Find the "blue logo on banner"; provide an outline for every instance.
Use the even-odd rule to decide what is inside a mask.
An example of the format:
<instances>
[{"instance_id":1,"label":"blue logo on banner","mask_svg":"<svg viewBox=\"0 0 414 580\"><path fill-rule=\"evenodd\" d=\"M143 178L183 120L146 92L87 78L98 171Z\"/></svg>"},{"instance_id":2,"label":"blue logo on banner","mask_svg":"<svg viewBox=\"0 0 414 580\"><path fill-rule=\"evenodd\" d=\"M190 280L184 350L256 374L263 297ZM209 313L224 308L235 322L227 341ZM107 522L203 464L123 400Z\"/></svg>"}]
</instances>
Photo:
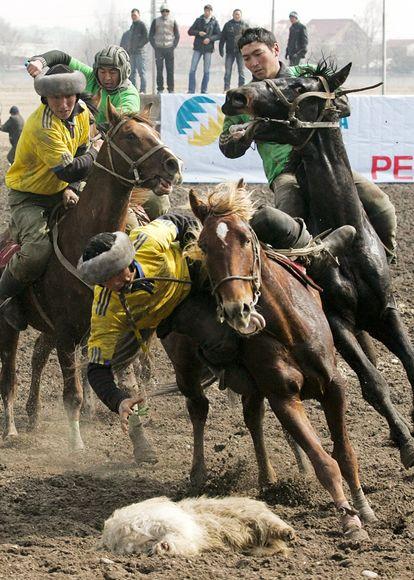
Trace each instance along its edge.
<instances>
[{"instance_id":1,"label":"blue logo on banner","mask_svg":"<svg viewBox=\"0 0 414 580\"><path fill-rule=\"evenodd\" d=\"M215 100L210 97L200 95L188 99L182 104L177 113L176 120L176 127L179 134L187 136L188 143L195 146L204 146L209 145L217 139L222 130L224 118L220 105L217 104Z\"/></svg>"}]
</instances>

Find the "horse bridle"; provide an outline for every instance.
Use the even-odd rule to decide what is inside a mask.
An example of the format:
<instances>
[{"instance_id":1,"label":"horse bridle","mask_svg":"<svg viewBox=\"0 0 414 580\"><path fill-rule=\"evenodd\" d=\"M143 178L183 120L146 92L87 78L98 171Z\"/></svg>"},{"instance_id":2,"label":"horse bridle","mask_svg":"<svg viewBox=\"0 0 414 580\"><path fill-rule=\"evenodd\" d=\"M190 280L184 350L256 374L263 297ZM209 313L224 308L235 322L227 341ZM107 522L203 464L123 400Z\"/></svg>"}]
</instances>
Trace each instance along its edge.
<instances>
[{"instance_id":1,"label":"horse bridle","mask_svg":"<svg viewBox=\"0 0 414 580\"><path fill-rule=\"evenodd\" d=\"M143 179L139 175L138 167L151 156L161 149L168 151L175 159L176 157L169 147L165 146L161 141L136 160L134 160L130 157L115 144L112 139L125 122L129 121L131 117L125 117L120 120L117 125L111 128L103 137L108 146L107 150L110 164L110 169L95 160L94 165L121 180L135 186L141 185L147 181L153 178L153 176ZM130 171L132 171L134 175L134 179L129 179L119 174L115 169L112 154L112 149L125 160L130 166Z\"/></svg>"},{"instance_id":2,"label":"horse bridle","mask_svg":"<svg viewBox=\"0 0 414 580\"><path fill-rule=\"evenodd\" d=\"M253 261L250 275L233 275L225 276L216 283L209 274L210 283L212 287L211 292L215 298L217 303L217 314L220 322L223 323L225 319L223 305L218 295L218 290L222 285L224 283L233 280L242 280L251 282L253 297L252 306L256 306L261 294L261 249L260 242L256 234L252 228L248 226L251 235L251 239L253 254Z\"/></svg>"}]
</instances>

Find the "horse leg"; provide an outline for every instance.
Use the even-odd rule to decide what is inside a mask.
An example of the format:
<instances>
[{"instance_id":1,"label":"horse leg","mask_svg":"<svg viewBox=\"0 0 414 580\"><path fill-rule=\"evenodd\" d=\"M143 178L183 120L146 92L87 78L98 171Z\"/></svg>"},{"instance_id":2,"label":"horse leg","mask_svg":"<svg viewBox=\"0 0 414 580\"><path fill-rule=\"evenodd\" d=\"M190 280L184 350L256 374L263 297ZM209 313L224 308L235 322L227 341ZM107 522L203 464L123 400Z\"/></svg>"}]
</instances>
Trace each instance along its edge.
<instances>
[{"instance_id":1,"label":"horse leg","mask_svg":"<svg viewBox=\"0 0 414 580\"><path fill-rule=\"evenodd\" d=\"M369 334L365 331L361 331L356 334L357 340L365 354L369 360L373 365L373 366L377 367L377 354L372 340Z\"/></svg>"},{"instance_id":2,"label":"horse leg","mask_svg":"<svg viewBox=\"0 0 414 580\"><path fill-rule=\"evenodd\" d=\"M414 465L414 442L411 436L409 427L403 418L393 405L391 400L389 386L379 372L367 358L351 330L344 325L340 319L329 317L329 321L333 333L335 344L345 360L356 373L360 383L364 399L385 418L389 426L392 436L399 448L401 460L406 470Z\"/></svg>"},{"instance_id":3,"label":"horse leg","mask_svg":"<svg viewBox=\"0 0 414 580\"><path fill-rule=\"evenodd\" d=\"M312 471L312 466L306 454L303 449L299 446L286 429L282 427L283 432L284 436L294 455L299 471L302 475L307 476L311 475Z\"/></svg>"},{"instance_id":4,"label":"horse leg","mask_svg":"<svg viewBox=\"0 0 414 580\"><path fill-rule=\"evenodd\" d=\"M357 457L349 439L345 418L346 408L346 403L345 390L343 380L338 373L329 385L324 391L321 401L334 446L332 455L339 465L342 474L349 486L354 505L364 523L372 523L377 521L375 514L368 502L361 487L359 478Z\"/></svg>"},{"instance_id":5,"label":"horse leg","mask_svg":"<svg viewBox=\"0 0 414 580\"><path fill-rule=\"evenodd\" d=\"M55 346L55 339L50 335L45 333L41 333L36 340L32 354L31 367L32 372L31 377L31 381L29 395L26 405L26 411L29 419L28 430L33 431L37 429L39 424L40 404L40 385L42 373L47 362L51 352Z\"/></svg>"},{"instance_id":6,"label":"horse leg","mask_svg":"<svg viewBox=\"0 0 414 580\"><path fill-rule=\"evenodd\" d=\"M156 451L152 444L147 437L145 431L141 416L133 416L134 421L130 423L129 434L133 447L133 451L135 462L139 465L143 463L155 463L158 461ZM118 383L120 387L132 396L136 394L143 399L145 405L147 401L146 391L143 385L137 383L133 365L129 364L126 368L118 370L116 373L118 379Z\"/></svg>"},{"instance_id":7,"label":"horse leg","mask_svg":"<svg viewBox=\"0 0 414 580\"><path fill-rule=\"evenodd\" d=\"M57 353L62 372L64 385L63 390L63 400L69 423L69 447L71 451L79 451L84 449L84 444L81 437L79 425L80 414L83 398L83 394L82 387L76 367L75 345L63 345L57 342Z\"/></svg>"},{"instance_id":8,"label":"horse leg","mask_svg":"<svg viewBox=\"0 0 414 580\"><path fill-rule=\"evenodd\" d=\"M322 447L311 426L307 417L302 403L297 395L286 398L277 393L271 393L267 395L272 409L285 429L290 433L295 440L306 452L314 468L317 478L333 499L336 507L340 512L343 531L345 536L350 539L365 539L369 536L361 529L361 521L351 507L345 496L342 484L341 473L337 463Z\"/></svg>"},{"instance_id":9,"label":"horse leg","mask_svg":"<svg viewBox=\"0 0 414 580\"><path fill-rule=\"evenodd\" d=\"M411 412L412 419L414 423L414 351L405 326L397 309L393 308L387 308L382 317L373 331L373 335L379 340L396 356L400 359L405 369L407 376L412 388L413 396L413 408Z\"/></svg>"},{"instance_id":10,"label":"horse leg","mask_svg":"<svg viewBox=\"0 0 414 580\"><path fill-rule=\"evenodd\" d=\"M15 371L16 355L19 333L2 321L1 324L1 335L0 356L2 367L0 377L0 391L3 402L5 415L4 418L3 439L10 437L17 436L17 431L14 419L14 401L16 393L16 375Z\"/></svg>"},{"instance_id":11,"label":"horse leg","mask_svg":"<svg viewBox=\"0 0 414 580\"><path fill-rule=\"evenodd\" d=\"M209 403L201 384L203 365L197 356L197 351L193 340L189 337L172 332L161 341L175 369L177 386L186 399L187 409L192 423L194 443L192 465L190 473L190 481L196 488L200 488L207 480L207 470L205 462L204 441L205 424L208 415Z\"/></svg>"},{"instance_id":12,"label":"horse leg","mask_svg":"<svg viewBox=\"0 0 414 580\"><path fill-rule=\"evenodd\" d=\"M244 420L246 425L249 430L253 442L258 468L258 479L260 487L265 487L276 482L277 478L268 456L264 441L263 430L263 419L265 411L264 403L264 399L258 392L251 390L251 392L242 395L242 400Z\"/></svg>"},{"instance_id":13,"label":"horse leg","mask_svg":"<svg viewBox=\"0 0 414 580\"><path fill-rule=\"evenodd\" d=\"M89 420L93 420L95 416L96 408L96 399L93 391L89 383L87 376L87 365L84 363L87 359L87 344L83 344L77 354L80 358L79 364L80 368L81 379L83 395L82 411L86 416Z\"/></svg>"}]
</instances>

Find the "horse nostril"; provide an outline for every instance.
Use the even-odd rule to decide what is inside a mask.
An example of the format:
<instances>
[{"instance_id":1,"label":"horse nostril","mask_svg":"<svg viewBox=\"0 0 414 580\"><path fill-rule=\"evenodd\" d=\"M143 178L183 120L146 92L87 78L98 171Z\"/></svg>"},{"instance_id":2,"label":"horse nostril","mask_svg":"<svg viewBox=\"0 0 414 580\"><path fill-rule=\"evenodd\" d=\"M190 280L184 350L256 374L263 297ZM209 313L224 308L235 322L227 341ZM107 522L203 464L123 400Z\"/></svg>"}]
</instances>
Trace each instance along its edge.
<instances>
[{"instance_id":1,"label":"horse nostril","mask_svg":"<svg viewBox=\"0 0 414 580\"><path fill-rule=\"evenodd\" d=\"M168 158L164 163L164 166L168 173L172 174L173 175L179 172L179 166L178 161L174 158L170 157L172 158Z\"/></svg>"},{"instance_id":2,"label":"horse nostril","mask_svg":"<svg viewBox=\"0 0 414 580\"><path fill-rule=\"evenodd\" d=\"M247 100L246 96L240 93L236 92L232 94L231 99L231 104L236 108L242 108L246 106L247 104Z\"/></svg>"},{"instance_id":3,"label":"horse nostril","mask_svg":"<svg viewBox=\"0 0 414 580\"><path fill-rule=\"evenodd\" d=\"M249 315L251 312L251 306L249 304L245 303L243 305L242 311L242 315L245 316Z\"/></svg>"}]
</instances>

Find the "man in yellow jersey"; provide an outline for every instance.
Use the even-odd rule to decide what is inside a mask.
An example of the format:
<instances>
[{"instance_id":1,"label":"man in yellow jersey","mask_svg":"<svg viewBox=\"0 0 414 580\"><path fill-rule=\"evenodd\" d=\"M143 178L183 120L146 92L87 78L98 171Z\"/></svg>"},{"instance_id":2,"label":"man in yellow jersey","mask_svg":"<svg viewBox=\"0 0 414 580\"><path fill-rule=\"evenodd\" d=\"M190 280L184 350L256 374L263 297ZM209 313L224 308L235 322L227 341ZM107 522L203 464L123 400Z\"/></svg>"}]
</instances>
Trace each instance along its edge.
<instances>
[{"instance_id":1,"label":"man in yellow jersey","mask_svg":"<svg viewBox=\"0 0 414 580\"><path fill-rule=\"evenodd\" d=\"M110 410L120 414L123 429L127 430L129 413L138 399L130 397L116 386L113 373L114 355L120 342L132 329L139 344L145 341L146 330L157 328L188 295L191 287L189 268L182 249L190 225L194 223L192 219L179 214L170 213L132 231L129 236L123 232L107 232L96 235L89 241L78 264L78 271L85 282L95 286L90 335L88 343L88 380L98 396ZM145 280L154 277L168 278L164 280Z\"/></svg>"},{"instance_id":2,"label":"man in yellow jersey","mask_svg":"<svg viewBox=\"0 0 414 580\"><path fill-rule=\"evenodd\" d=\"M79 97L86 85L84 74L78 71L72 71L64 65L56 65L48 70L45 75L38 75L34 82L35 91L41 96L42 103L27 120L17 146L15 160L6 175L6 184L9 189L9 202L11 214L11 235L22 247L11 259L0 279L0 312L16 330L24 330L28 325L17 298L28 285L38 278L44 270L52 250L49 238L48 217L50 210L63 201L66 207L77 202L74 183L86 178L98 153L102 141L96 141L88 151L90 113Z\"/></svg>"}]
</instances>

